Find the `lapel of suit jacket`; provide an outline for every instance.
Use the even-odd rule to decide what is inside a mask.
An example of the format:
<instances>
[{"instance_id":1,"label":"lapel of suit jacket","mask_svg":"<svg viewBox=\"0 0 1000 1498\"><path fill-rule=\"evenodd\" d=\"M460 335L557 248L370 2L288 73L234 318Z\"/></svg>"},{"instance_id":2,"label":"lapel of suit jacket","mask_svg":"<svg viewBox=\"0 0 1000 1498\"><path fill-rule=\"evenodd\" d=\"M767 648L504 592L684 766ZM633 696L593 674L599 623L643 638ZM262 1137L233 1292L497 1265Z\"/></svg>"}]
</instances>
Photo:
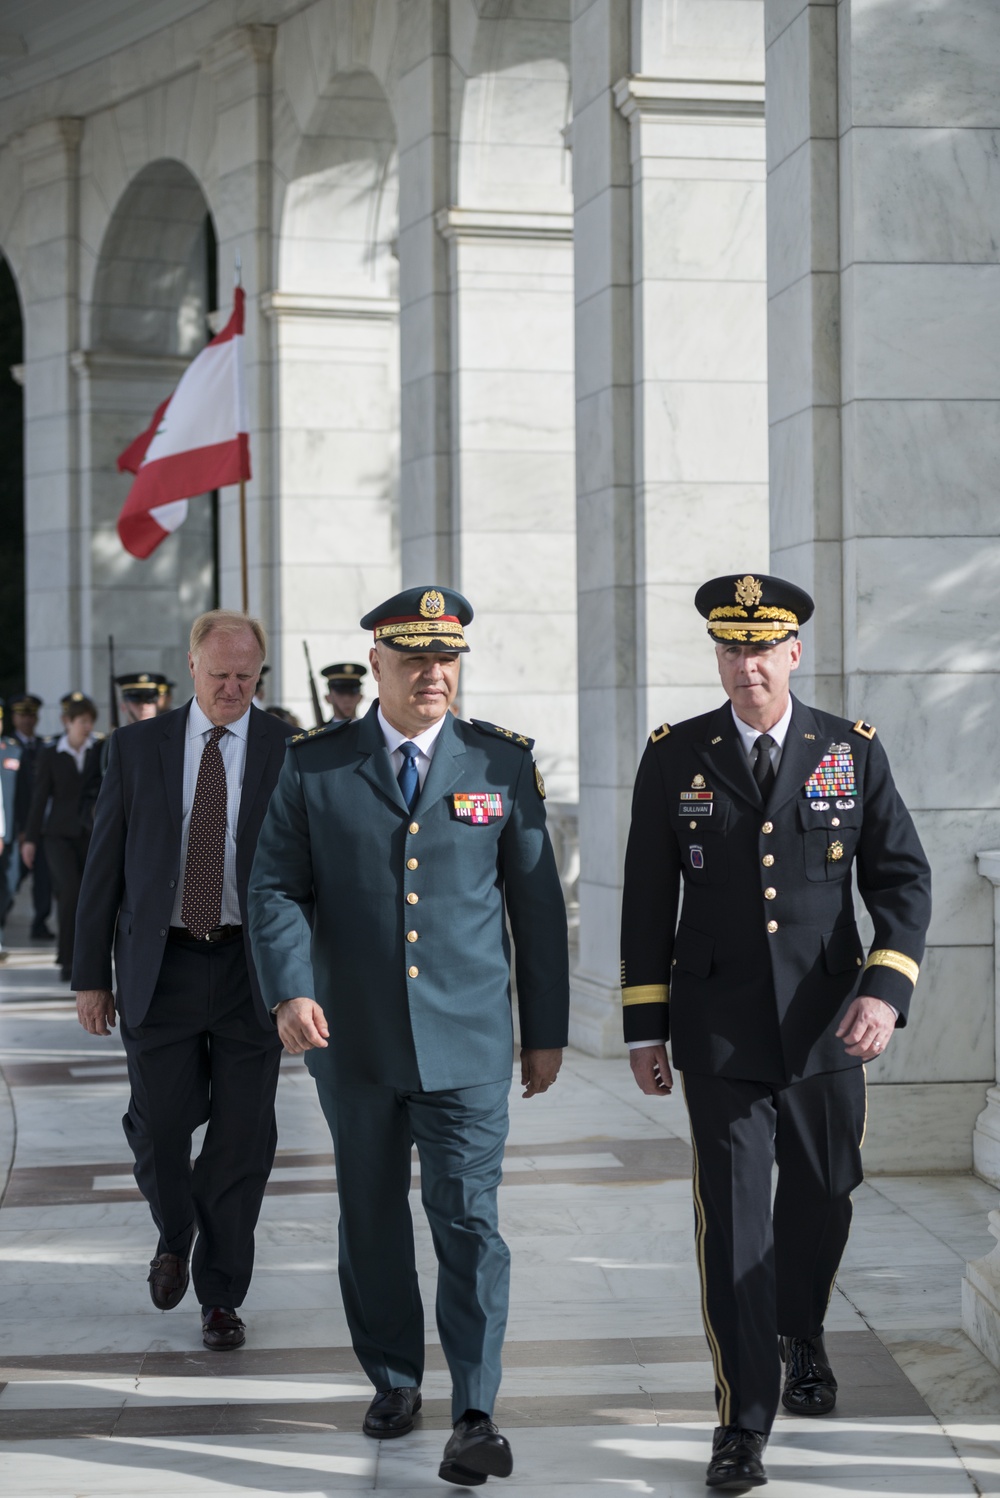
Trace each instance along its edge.
<instances>
[{"instance_id":1,"label":"lapel of suit jacket","mask_svg":"<svg viewBox=\"0 0 1000 1498\"><path fill-rule=\"evenodd\" d=\"M768 801L768 811L774 813L801 790L834 741L823 734L811 710L793 697L793 712L785 740L774 786Z\"/></svg>"},{"instance_id":2,"label":"lapel of suit jacket","mask_svg":"<svg viewBox=\"0 0 1000 1498\"><path fill-rule=\"evenodd\" d=\"M754 779L734 722L731 706L727 701L710 719L705 740L694 748L699 756L717 778L721 780L741 799L757 807L763 806L759 790Z\"/></svg>"},{"instance_id":3,"label":"lapel of suit jacket","mask_svg":"<svg viewBox=\"0 0 1000 1498\"><path fill-rule=\"evenodd\" d=\"M358 751L363 757L358 767L359 771L385 799L404 815L409 815L409 810L404 800L393 772L391 759L378 718L378 702L377 698L360 723L358 734Z\"/></svg>"},{"instance_id":4,"label":"lapel of suit jacket","mask_svg":"<svg viewBox=\"0 0 1000 1498\"><path fill-rule=\"evenodd\" d=\"M457 734L454 716L450 712L445 715L445 721L434 745L434 751L424 784L420 792L416 806L416 811L424 811L434 802L442 798L461 777L463 769L461 758L466 754L466 747Z\"/></svg>"},{"instance_id":5,"label":"lapel of suit jacket","mask_svg":"<svg viewBox=\"0 0 1000 1498\"><path fill-rule=\"evenodd\" d=\"M165 716L163 720L163 734L160 744L160 755L164 776L165 795L178 845L181 834L184 756L190 707L190 702L182 708Z\"/></svg>"},{"instance_id":6,"label":"lapel of suit jacket","mask_svg":"<svg viewBox=\"0 0 1000 1498\"><path fill-rule=\"evenodd\" d=\"M251 704L247 733L244 771L236 833L237 841L241 835L261 778L268 755L268 735L262 720L262 711Z\"/></svg>"}]
</instances>

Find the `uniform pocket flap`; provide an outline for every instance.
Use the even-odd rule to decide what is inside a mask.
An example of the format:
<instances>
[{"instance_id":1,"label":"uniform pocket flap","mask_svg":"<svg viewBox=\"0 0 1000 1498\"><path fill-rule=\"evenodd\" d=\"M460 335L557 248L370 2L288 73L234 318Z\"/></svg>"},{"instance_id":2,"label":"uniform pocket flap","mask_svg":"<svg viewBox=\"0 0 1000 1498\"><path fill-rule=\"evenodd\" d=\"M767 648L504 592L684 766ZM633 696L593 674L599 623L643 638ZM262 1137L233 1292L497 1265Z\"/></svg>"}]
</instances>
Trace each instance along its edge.
<instances>
[{"instance_id":1,"label":"uniform pocket flap","mask_svg":"<svg viewBox=\"0 0 1000 1498\"><path fill-rule=\"evenodd\" d=\"M677 929L674 952L674 962L677 967L703 978L708 977L711 971L714 948L713 938L682 924Z\"/></svg>"},{"instance_id":2,"label":"uniform pocket flap","mask_svg":"<svg viewBox=\"0 0 1000 1498\"><path fill-rule=\"evenodd\" d=\"M837 928L823 936L824 961L827 971L833 975L863 966L863 949L857 929L853 925Z\"/></svg>"}]
</instances>

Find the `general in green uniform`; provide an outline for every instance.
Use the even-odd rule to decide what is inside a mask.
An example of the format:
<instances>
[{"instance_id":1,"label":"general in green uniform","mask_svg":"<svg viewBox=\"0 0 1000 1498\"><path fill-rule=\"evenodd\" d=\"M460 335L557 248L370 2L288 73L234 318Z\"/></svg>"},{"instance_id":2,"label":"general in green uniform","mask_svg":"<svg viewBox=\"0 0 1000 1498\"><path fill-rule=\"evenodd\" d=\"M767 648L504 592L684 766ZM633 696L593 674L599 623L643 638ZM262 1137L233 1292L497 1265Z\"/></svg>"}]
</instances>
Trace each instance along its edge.
<instances>
[{"instance_id":1,"label":"general in green uniform","mask_svg":"<svg viewBox=\"0 0 1000 1498\"><path fill-rule=\"evenodd\" d=\"M382 1439L411 1430L424 1366L424 1330L408 1202L413 1144L420 1155L421 1191L439 1261L437 1324L452 1377L454 1430L439 1475L456 1483L478 1483L511 1472L510 1446L492 1423L508 1299L509 1255L496 1223L512 1061L509 922L514 941L525 1097L544 1090L555 1079L568 1028L568 958L564 900L545 824L543 783L532 759L530 738L488 723L462 721L451 714L472 607L448 588L420 587L395 596L361 620L376 638L369 659L380 697L367 714L293 739L260 836L250 887L250 925L262 989L288 1051L305 1051L333 1137L340 1204L340 1282L355 1351L377 1391L363 1428Z\"/></svg>"},{"instance_id":2,"label":"general in green uniform","mask_svg":"<svg viewBox=\"0 0 1000 1498\"><path fill-rule=\"evenodd\" d=\"M782 579L749 575L715 578L700 589L694 602L707 621L728 703L711 713L653 731L639 767L626 860L621 951L625 1033L636 1081L650 1095L671 1090L666 1039L683 1079L695 1156L695 1222L705 1325L714 1364L719 1420L706 1482L712 1487L745 1487L767 1481L761 1458L780 1398L790 1413L812 1416L831 1412L838 1388L823 1345L823 1321L851 1222L851 1193L862 1179L860 1147L865 1121L864 1063L880 1053L907 1016L930 916L930 873L913 824L898 793L875 728L808 707L789 694L789 678L802 656L798 630L814 611L809 594ZM855 923L853 880L874 924L875 939L866 956ZM772 1210L772 1167L778 1161L778 1182Z\"/></svg>"}]
</instances>

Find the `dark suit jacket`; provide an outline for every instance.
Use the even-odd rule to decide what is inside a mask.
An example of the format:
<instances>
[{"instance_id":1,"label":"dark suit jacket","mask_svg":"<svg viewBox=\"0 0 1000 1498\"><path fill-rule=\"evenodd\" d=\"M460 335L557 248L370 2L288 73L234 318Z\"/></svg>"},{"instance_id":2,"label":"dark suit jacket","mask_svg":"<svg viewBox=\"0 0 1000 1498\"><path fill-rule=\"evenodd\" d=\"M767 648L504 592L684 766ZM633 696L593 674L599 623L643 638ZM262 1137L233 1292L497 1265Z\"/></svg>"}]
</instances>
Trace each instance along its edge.
<instances>
[{"instance_id":1,"label":"dark suit jacket","mask_svg":"<svg viewBox=\"0 0 1000 1498\"><path fill-rule=\"evenodd\" d=\"M891 1003L904 1026L930 918L930 871L909 813L894 786L886 755L873 729L806 706L793 698L793 711L776 779L765 808L739 739L729 706L654 733L644 752L635 787L623 896L622 977L626 1041L671 1036L674 1063L682 1071L779 1083L860 1064L834 1035L845 1010L859 991ZM852 767L845 782L854 792L820 793L807 783L828 753ZM855 922L851 871L876 929L867 962ZM684 905L677 920L681 883Z\"/></svg>"},{"instance_id":2,"label":"dark suit jacket","mask_svg":"<svg viewBox=\"0 0 1000 1498\"><path fill-rule=\"evenodd\" d=\"M183 766L189 704L163 716L120 728L112 737L108 767L97 802L94 829L79 899L72 981L75 990L112 988L111 956L114 950L118 1007L130 1027L140 1026L150 1004L162 962L180 871ZM251 956L246 913L247 884L259 830L284 757L289 726L253 706L251 712L237 831L236 875L248 967L261 1025L271 1030L274 1023L263 1007Z\"/></svg>"},{"instance_id":3,"label":"dark suit jacket","mask_svg":"<svg viewBox=\"0 0 1000 1498\"><path fill-rule=\"evenodd\" d=\"M76 837L90 830L81 812L81 791L94 765L99 759L102 743L98 740L87 750L82 773L77 767L74 757L70 753L58 752L54 743L39 749L35 763L31 801L24 832L26 842L37 843L41 835Z\"/></svg>"},{"instance_id":4,"label":"dark suit jacket","mask_svg":"<svg viewBox=\"0 0 1000 1498\"><path fill-rule=\"evenodd\" d=\"M509 950L505 906L514 940L522 1044L530 1048L556 1048L566 1044L569 1000L566 915L561 887L545 825L544 801L526 738L446 717L413 815L403 802L378 720L376 703L364 718L293 740L262 830L250 886L250 920L260 981L269 1005L294 996L313 997L323 1006L331 1028L329 1048L307 1053L313 1075L344 1070L354 1079L409 1089L446 1090L509 1077L512 1055ZM493 796L482 822L460 815L472 805L464 796Z\"/></svg>"}]
</instances>

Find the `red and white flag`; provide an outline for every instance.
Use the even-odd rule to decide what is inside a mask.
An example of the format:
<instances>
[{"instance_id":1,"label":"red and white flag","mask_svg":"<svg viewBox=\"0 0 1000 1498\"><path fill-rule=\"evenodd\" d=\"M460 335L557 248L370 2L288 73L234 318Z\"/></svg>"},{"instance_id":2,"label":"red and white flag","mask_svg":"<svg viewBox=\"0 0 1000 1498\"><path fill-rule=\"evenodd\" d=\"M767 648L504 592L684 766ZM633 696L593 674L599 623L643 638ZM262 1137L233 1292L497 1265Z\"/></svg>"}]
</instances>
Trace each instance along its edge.
<instances>
[{"instance_id":1,"label":"red and white flag","mask_svg":"<svg viewBox=\"0 0 1000 1498\"><path fill-rule=\"evenodd\" d=\"M232 317L224 328L200 353L185 372L173 394L158 408L149 427L118 456L118 470L137 474L118 520L118 533L125 548L136 557L145 558L186 519L189 498L250 478L249 427L243 363L244 291L236 287Z\"/></svg>"}]
</instances>

